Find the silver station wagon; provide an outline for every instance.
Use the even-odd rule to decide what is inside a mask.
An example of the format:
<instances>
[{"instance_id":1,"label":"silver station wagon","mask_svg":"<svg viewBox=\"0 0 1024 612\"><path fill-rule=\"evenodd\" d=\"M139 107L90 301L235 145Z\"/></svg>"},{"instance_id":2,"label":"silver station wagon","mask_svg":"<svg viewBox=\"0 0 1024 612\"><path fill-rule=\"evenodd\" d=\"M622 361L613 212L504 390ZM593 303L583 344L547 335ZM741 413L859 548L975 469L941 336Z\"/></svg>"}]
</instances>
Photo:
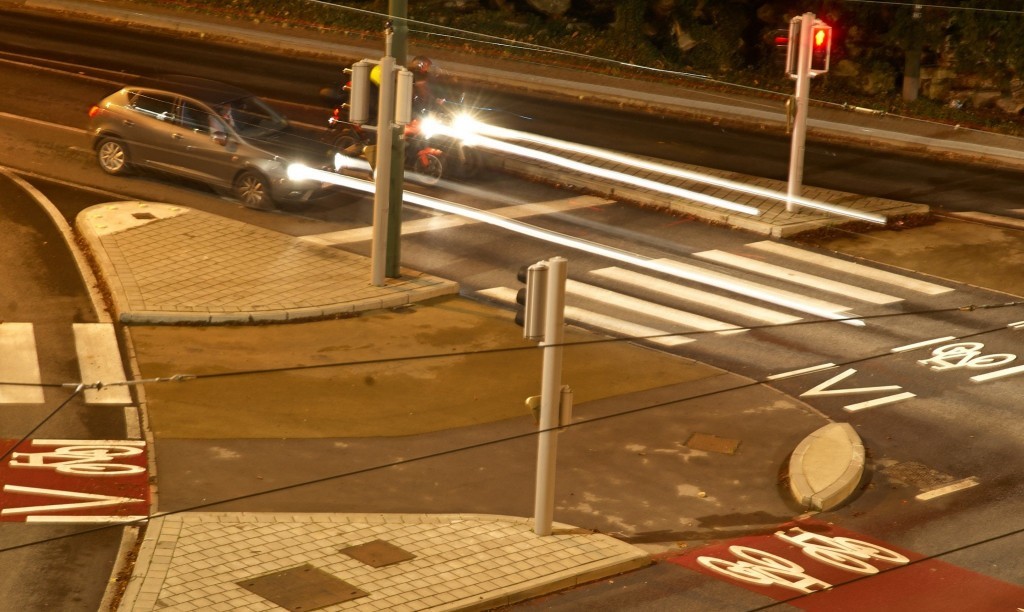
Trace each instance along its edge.
<instances>
[{"instance_id":1,"label":"silver station wagon","mask_svg":"<svg viewBox=\"0 0 1024 612\"><path fill-rule=\"evenodd\" d=\"M89 110L90 132L100 168L112 175L126 175L137 168L154 170L202 182L221 192L231 193L247 207L263 209L275 209L275 203L305 202L331 188L315 181L288 179L288 164L299 162L314 168L330 168L332 153L315 132L298 129L265 102L247 91L219 82L187 76L168 76L135 86L129 86L107 97Z\"/></svg>"}]
</instances>

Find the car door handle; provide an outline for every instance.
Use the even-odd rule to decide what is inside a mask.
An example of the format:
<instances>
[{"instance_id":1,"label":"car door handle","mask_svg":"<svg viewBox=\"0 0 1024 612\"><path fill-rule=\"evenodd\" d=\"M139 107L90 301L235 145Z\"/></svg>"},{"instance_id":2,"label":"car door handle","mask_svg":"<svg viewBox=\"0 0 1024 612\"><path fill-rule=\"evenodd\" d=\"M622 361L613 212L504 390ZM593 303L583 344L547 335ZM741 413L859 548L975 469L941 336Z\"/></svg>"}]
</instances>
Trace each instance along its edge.
<instances>
[{"instance_id":1,"label":"car door handle","mask_svg":"<svg viewBox=\"0 0 1024 612\"><path fill-rule=\"evenodd\" d=\"M183 140L184 138L184 136L179 133L173 133L171 137L176 140Z\"/></svg>"},{"instance_id":2,"label":"car door handle","mask_svg":"<svg viewBox=\"0 0 1024 612\"><path fill-rule=\"evenodd\" d=\"M126 119L122 121L123 125L127 127L132 127L136 124L133 121Z\"/></svg>"}]
</instances>

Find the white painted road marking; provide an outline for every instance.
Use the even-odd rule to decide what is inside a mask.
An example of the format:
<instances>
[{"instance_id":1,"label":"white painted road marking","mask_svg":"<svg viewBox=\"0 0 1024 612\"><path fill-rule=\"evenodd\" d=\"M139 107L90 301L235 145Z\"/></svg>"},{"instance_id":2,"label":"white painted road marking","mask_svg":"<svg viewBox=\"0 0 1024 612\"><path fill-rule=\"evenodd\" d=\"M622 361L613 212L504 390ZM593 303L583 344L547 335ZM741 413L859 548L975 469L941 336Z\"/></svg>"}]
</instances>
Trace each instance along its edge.
<instances>
[{"instance_id":1,"label":"white painted road marking","mask_svg":"<svg viewBox=\"0 0 1024 612\"><path fill-rule=\"evenodd\" d=\"M34 328L32 323L4 322L0 324L0 403L23 404L38 404L44 401L40 370L34 334Z\"/></svg>"},{"instance_id":2,"label":"white painted road marking","mask_svg":"<svg viewBox=\"0 0 1024 612\"><path fill-rule=\"evenodd\" d=\"M132 397L127 385L108 386L112 383L125 382L126 379L113 325L108 323L75 323L73 327L76 348L83 383L90 384L102 381L106 386L99 389L86 389L84 393L86 403L92 405L126 405L132 403Z\"/></svg>"},{"instance_id":3,"label":"white painted road marking","mask_svg":"<svg viewBox=\"0 0 1024 612\"><path fill-rule=\"evenodd\" d=\"M795 310L827 318L835 318L841 313L850 316L844 322L856 325L863 325L855 314L849 313L849 307L778 289L757 283L741 280L728 275L711 271L692 265L665 258L653 260L658 264L674 271L683 278L717 287L735 293Z\"/></svg>"},{"instance_id":4,"label":"white painted road marking","mask_svg":"<svg viewBox=\"0 0 1024 612\"><path fill-rule=\"evenodd\" d=\"M920 501L926 501L932 499L951 493L973 487L980 484L976 477L970 477L959 481L921 493L914 498Z\"/></svg>"},{"instance_id":5,"label":"white painted road marking","mask_svg":"<svg viewBox=\"0 0 1024 612\"><path fill-rule=\"evenodd\" d=\"M740 316L772 324L785 324L800 321L801 318L702 290L688 287L669 281L616 267L611 267L590 271L596 276L663 295L670 298L697 303L704 307L725 311Z\"/></svg>"},{"instance_id":6,"label":"white painted road marking","mask_svg":"<svg viewBox=\"0 0 1024 612\"><path fill-rule=\"evenodd\" d=\"M670 347L675 347L695 340L679 335L665 335L671 333L665 331L633 323L598 313L570 306L565 309L565 318L574 322L593 326L609 332L631 338L643 338L650 342ZM517 290L505 287L497 287L478 291L479 294L504 303L515 305Z\"/></svg>"},{"instance_id":7,"label":"white painted road marking","mask_svg":"<svg viewBox=\"0 0 1024 612\"><path fill-rule=\"evenodd\" d=\"M892 353L904 352L948 341L956 339L953 335L939 338L923 341L891 349Z\"/></svg>"},{"instance_id":8,"label":"white painted road marking","mask_svg":"<svg viewBox=\"0 0 1024 612\"><path fill-rule=\"evenodd\" d=\"M848 284L794 270L773 264L756 260L739 255L718 250L694 253L696 257L789 282L875 304L887 304L903 301L902 298L895 297Z\"/></svg>"},{"instance_id":9,"label":"white painted road marking","mask_svg":"<svg viewBox=\"0 0 1024 612\"><path fill-rule=\"evenodd\" d=\"M915 279L853 262L808 251L773 241L761 241L746 245L759 250L852 274L880 282L905 288L913 291L930 295L935 295L953 291L953 289L928 282Z\"/></svg>"},{"instance_id":10,"label":"white painted road marking","mask_svg":"<svg viewBox=\"0 0 1024 612\"><path fill-rule=\"evenodd\" d=\"M529 203L498 208L489 212L511 219L515 219L552 214L576 209L611 204L615 201L591 196L579 196L555 201ZM445 214L402 223L402 235L445 229L481 223L479 221L452 214ZM372 240L372 227L362 227L353 229L300 237L304 241L327 246Z\"/></svg>"},{"instance_id":11,"label":"white painted road marking","mask_svg":"<svg viewBox=\"0 0 1024 612\"><path fill-rule=\"evenodd\" d=\"M860 410L872 408L914 398L917 395L909 391L888 396L854 404L844 406L844 410L851 412L855 412Z\"/></svg>"},{"instance_id":12,"label":"white painted road marking","mask_svg":"<svg viewBox=\"0 0 1024 612\"><path fill-rule=\"evenodd\" d=\"M720 333L738 333L746 330L733 325L698 315L664 306L609 290L569 279L566 285L566 289L569 294L601 302L616 307L637 312L647 317L656 318L671 325L680 325L703 331L714 331Z\"/></svg>"}]
</instances>

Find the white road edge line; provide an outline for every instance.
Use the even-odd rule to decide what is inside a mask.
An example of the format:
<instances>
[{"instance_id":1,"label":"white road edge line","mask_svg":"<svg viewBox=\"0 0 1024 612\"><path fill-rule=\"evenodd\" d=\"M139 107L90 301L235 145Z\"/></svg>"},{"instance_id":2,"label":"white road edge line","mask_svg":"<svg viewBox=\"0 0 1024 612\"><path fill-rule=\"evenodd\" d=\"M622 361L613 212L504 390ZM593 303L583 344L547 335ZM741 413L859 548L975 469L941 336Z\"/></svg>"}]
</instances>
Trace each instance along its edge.
<instances>
[{"instance_id":1,"label":"white road edge line","mask_svg":"<svg viewBox=\"0 0 1024 612\"><path fill-rule=\"evenodd\" d=\"M972 476L950 484L923 492L914 498L920 501L925 501L978 485L980 483L977 478Z\"/></svg>"}]
</instances>

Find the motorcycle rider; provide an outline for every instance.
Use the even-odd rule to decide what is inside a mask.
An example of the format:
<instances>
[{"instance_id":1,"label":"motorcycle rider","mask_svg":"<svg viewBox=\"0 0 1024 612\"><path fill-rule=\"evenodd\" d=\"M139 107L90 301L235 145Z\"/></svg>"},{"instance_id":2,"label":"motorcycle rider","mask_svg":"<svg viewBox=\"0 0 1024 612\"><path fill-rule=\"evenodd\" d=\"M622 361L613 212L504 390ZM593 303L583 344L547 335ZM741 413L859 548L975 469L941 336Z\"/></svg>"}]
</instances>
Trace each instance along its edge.
<instances>
[{"instance_id":1,"label":"motorcycle rider","mask_svg":"<svg viewBox=\"0 0 1024 612\"><path fill-rule=\"evenodd\" d=\"M435 96L432 83L432 62L427 56L419 55L411 60L407 68L413 75L413 89L412 110L415 115L422 115L434 110L444 104L445 100Z\"/></svg>"}]
</instances>

